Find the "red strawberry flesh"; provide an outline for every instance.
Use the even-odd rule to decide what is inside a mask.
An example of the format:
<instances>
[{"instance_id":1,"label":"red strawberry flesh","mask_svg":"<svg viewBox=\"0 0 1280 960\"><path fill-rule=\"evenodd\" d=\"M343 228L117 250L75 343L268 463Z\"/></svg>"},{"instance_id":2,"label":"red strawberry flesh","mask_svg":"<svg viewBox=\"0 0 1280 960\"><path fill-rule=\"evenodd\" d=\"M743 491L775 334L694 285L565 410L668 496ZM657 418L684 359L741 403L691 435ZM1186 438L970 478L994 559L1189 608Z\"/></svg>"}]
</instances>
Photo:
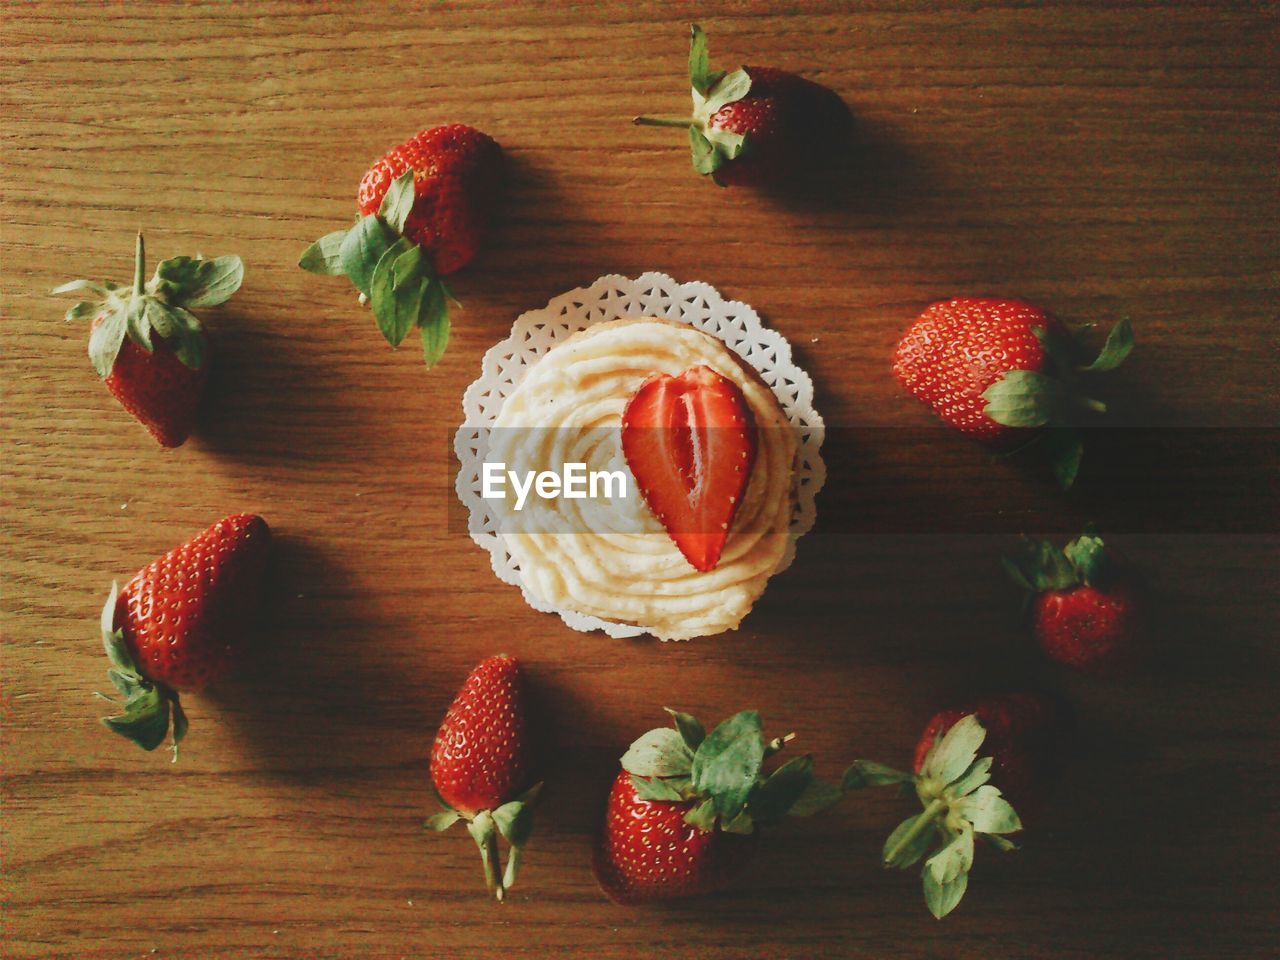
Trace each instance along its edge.
<instances>
[{"instance_id":1,"label":"red strawberry flesh","mask_svg":"<svg viewBox=\"0 0 1280 960\"><path fill-rule=\"evenodd\" d=\"M641 798L636 792L630 774L623 769L615 778L608 798L604 830L593 857L593 871L604 893L619 904L633 904L709 893L726 886L755 848L755 835L737 835L718 830L706 832L685 822L684 817L694 802L652 801Z\"/></svg>"},{"instance_id":2,"label":"red strawberry flesh","mask_svg":"<svg viewBox=\"0 0 1280 960\"><path fill-rule=\"evenodd\" d=\"M621 435L623 452L644 499L689 563L702 573L714 569L720 560L734 516L740 506L754 465L757 443L754 419L739 385L704 366L694 366L675 376L657 373L642 384L624 409Z\"/></svg>"},{"instance_id":3,"label":"red strawberry flesh","mask_svg":"<svg viewBox=\"0 0 1280 960\"><path fill-rule=\"evenodd\" d=\"M229 674L237 664L253 628L261 596L263 578L271 536L266 522L257 515L239 514L223 519L142 570L128 583L118 596L115 621L142 675L180 691L198 689Z\"/></svg>"},{"instance_id":4,"label":"red strawberry flesh","mask_svg":"<svg viewBox=\"0 0 1280 960\"><path fill-rule=\"evenodd\" d=\"M821 165L822 158L839 150L852 131L852 115L843 100L832 90L798 75L771 67L744 66L752 86L746 96L723 107L709 119L708 128L746 135L749 139L748 149L740 156L723 164L713 175L716 182L725 186L761 186L785 182L805 175Z\"/></svg>"},{"instance_id":5,"label":"red strawberry flesh","mask_svg":"<svg viewBox=\"0 0 1280 960\"><path fill-rule=\"evenodd\" d=\"M415 201L404 227L404 235L429 253L437 275L450 275L465 266L478 253L503 183L503 153L498 143L477 129L458 123L426 129L392 150L372 165L360 182L357 198L362 215L375 214L392 182L409 168L414 171Z\"/></svg>"},{"instance_id":6,"label":"red strawberry flesh","mask_svg":"<svg viewBox=\"0 0 1280 960\"><path fill-rule=\"evenodd\" d=\"M104 382L109 391L129 413L142 423L161 445L172 448L183 444L192 431L208 374L209 358L196 370L182 364L164 337L152 335L153 351L149 353L128 337L124 339L111 370ZM92 322L91 329L96 329L102 319L101 315Z\"/></svg>"},{"instance_id":7,"label":"red strawberry flesh","mask_svg":"<svg viewBox=\"0 0 1280 960\"><path fill-rule=\"evenodd\" d=\"M468 677L442 721L433 745L430 766L431 778L442 800L461 814L469 818L484 810L492 810L515 798L532 784L535 764L529 730L523 678L517 660L504 654L485 659Z\"/></svg>"},{"instance_id":8,"label":"red strawberry flesh","mask_svg":"<svg viewBox=\"0 0 1280 960\"><path fill-rule=\"evenodd\" d=\"M999 424L986 415L983 393L997 380L1012 370L1042 371L1047 354L1033 331L1038 328L1062 333L1059 323L1039 308L1025 302L987 298L962 297L929 305L907 331L895 350L893 369L896 377L907 391L931 407L940 418L960 431L986 441L1000 441L1021 435L1022 431Z\"/></svg>"},{"instance_id":9,"label":"red strawberry flesh","mask_svg":"<svg viewBox=\"0 0 1280 960\"><path fill-rule=\"evenodd\" d=\"M1072 666L1089 668L1127 665L1140 658L1144 637L1144 607L1139 592L1130 584L1118 580L1104 589L1085 584L1066 590L1050 590L1039 594L1033 599L1032 614L1037 640L1048 655L1061 662Z\"/></svg>"}]
</instances>

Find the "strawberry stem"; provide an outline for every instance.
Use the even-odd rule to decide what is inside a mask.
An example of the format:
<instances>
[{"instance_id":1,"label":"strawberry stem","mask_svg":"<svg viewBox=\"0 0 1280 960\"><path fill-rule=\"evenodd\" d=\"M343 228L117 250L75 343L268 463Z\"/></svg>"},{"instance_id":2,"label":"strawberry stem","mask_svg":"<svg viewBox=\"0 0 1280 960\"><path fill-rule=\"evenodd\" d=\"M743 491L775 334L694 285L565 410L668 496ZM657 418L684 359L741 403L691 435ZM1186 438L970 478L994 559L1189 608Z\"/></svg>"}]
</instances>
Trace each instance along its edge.
<instances>
[{"instance_id":1,"label":"strawberry stem","mask_svg":"<svg viewBox=\"0 0 1280 960\"><path fill-rule=\"evenodd\" d=\"M135 254L135 268L133 292L136 296L142 296L144 292L145 274L145 260L143 234L139 232L136 239Z\"/></svg>"},{"instance_id":2,"label":"strawberry stem","mask_svg":"<svg viewBox=\"0 0 1280 960\"><path fill-rule=\"evenodd\" d=\"M647 126L678 127L682 128L690 126L691 120L688 118L665 118L638 116L633 118L632 123L635 125Z\"/></svg>"},{"instance_id":3,"label":"strawberry stem","mask_svg":"<svg viewBox=\"0 0 1280 960\"><path fill-rule=\"evenodd\" d=\"M505 890L502 879L498 874L499 864L499 858L496 831L488 836L485 847L482 851L482 856L487 876L487 883L498 901L503 901L505 894Z\"/></svg>"},{"instance_id":4,"label":"strawberry stem","mask_svg":"<svg viewBox=\"0 0 1280 960\"><path fill-rule=\"evenodd\" d=\"M500 902L504 897L505 891L498 873L499 861L497 843L497 832L493 818L488 811L481 811L475 818L467 823L467 828L480 850L487 888Z\"/></svg>"},{"instance_id":5,"label":"strawberry stem","mask_svg":"<svg viewBox=\"0 0 1280 960\"><path fill-rule=\"evenodd\" d=\"M766 745L765 752L766 757L770 756L782 750L786 744L797 738L795 732L791 732L781 737L775 738Z\"/></svg>"},{"instance_id":6,"label":"strawberry stem","mask_svg":"<svg viewBox=\"0 0 1280 960\"><path fill-rule=\"evenodd\" d=\"M925 809L912 826L890 849L886 850L883 859L886 864L893 863L899 852L910 843L924 830L933 825L933 817L947 805L941 798L935 798Z\"/></svg>"},{"instance_id":7,"label":"strawberry stem","mask_svg":"<svg viewBox=\"0 0 1280 960\"><path fill-rule=\"evenodd\" d=\"M521 850L521 846L512 846L509 851L507 862L502 881L502 888L511 888L515 883L520 862Z\"/></svg>"}]
</instances>

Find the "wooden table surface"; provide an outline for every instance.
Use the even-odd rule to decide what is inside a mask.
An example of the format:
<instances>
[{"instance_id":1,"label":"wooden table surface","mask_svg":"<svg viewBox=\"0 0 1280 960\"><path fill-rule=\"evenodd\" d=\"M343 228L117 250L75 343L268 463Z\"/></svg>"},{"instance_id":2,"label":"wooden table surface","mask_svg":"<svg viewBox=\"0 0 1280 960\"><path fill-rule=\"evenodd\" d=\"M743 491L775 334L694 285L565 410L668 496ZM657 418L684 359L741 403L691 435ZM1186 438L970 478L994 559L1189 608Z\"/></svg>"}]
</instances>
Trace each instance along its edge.
<instances>
[{"instance_id":1,"label":"wooden table surface","mask_svg":"<svg viewBox=\"0 0 1280 960\"><path fill-rule=\"evenodd\" d=\"M0 103L3 150L3 955L17 957L1262 957L1275 949L1280 758L1276 477L1277 9L1273 3L736 3L728 10L659 3L519 4L491 0L413 4L9 4L4 11ZM450 519L460 394L518 313L604 274L653 270L704 281L752 305L793 343L831 429L818 527L737 634L675 645L583 635L529 609ZM600 897L587 864L605 789L625 745L675 704L711 720L756 706L772 730L794 729L827 777L858 755L900 763L936 704L981 690L1030 684L1062 690L1079 714L1079 741L1044 819L1016 856L980 855L966 903L941 924L926 915L915 875L881 871L880 840L909 807L894 795L855 796L825 822L797 821L770 838L736 892L694 903L626 910ZM941 429L892 382L887 358L902 328L928 301L965 291L1022 295L1078 322L1132 317L1140 346L1107 390L1119 429L1100 431L1071 496ZM352 215L355 184L373 156L421 127L456 119L494 134L512 159L511 201L486 251L453 285L465 305L443 364L426 373L415 348L392 353L344 285L296 269L299 251ZM245 509L265 515L279 537L263 634L252 674L187 700L193 728L179 763L141 752L98 726L106 670L95 623L106 588L221 515ZM67 278L127 278L137 228L154 256L238 253L248 265L243 290L207 316L220 360L198 437L164 452L106 395L85 358L85 333L45 291ZM702 18L716 61L793 67L840 91L858 117L859 145L830 194L770 198L697 180L678 132L631 128L632 114L683 110L687 21ZM505 906L485 900L474 847L462 833L426 836L428 745L455 687L478 658L502 649L525 661L557 744L526 870ZM1091 679L1052 670L1027 648L996 560L1017 531L1067 533L1096 518L1154 579L1163 609L1156 661L1132 679Z\"/></svg>"}]
</instances>

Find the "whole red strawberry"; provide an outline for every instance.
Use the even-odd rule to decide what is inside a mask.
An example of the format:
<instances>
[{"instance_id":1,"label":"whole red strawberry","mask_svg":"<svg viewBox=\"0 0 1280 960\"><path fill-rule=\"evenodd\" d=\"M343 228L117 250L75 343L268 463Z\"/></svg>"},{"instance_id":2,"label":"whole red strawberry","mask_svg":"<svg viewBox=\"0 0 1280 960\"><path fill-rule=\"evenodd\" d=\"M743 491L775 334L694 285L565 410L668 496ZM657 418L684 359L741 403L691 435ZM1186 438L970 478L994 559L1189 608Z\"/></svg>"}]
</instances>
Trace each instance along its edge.
<instances>
[{"instance_id":1,"label":"whole red strawberry","mask_svg":"<svg viewBox=\"0 0 1280 960\"><path fill-rule=\"evenodd\" d=\"M235 256L212 259L178 257L160 262L153 278L145 283L145 258L142 234L137 239L133 287L125 288L110 282L73 281L52 290L56 294L90 290L100 299L77 303L66 314L68 321L93 316L88 354L110 393L166 447L180 446L191 432L208 373L207 344L199 322L188 308L221 305L235 293L243 280L243 263Z\"/></svg>"},{"instance_id":2,"label":"whole red strawberry","mask_svg":"<svg viewBox=\"0 0 1280 960\"><path fill-rule=\"evenodd\" d=\"M361 217L353 228L328 234L303 252L299 266L316 274L348 276L361 295L361 302L369 301L380 330L393 347L399 345L411 329L419 328L428 367L442 356L449 335L448 302L452 298L442 278L463 268L477 254L502 194L505 164L501 147L493 139L468 125L452 124L423 130L376 161L363 176L357 194Z\"/></svg>"},{"instance_id":3,"label":"whole red strawberry","mask_svg":"<svg viewBox=\"0 0 1280 960\"><path fill-rule=\"evenodd\" d=\"M810 757L796 757L767 774L761 771L766 758L781 749L791 736L765 742L757 712L745 711L725 720L707 735L693 716L672 712L677 728L655 728L635 741L624 756L609 795L602 833L593 855L593 870L604 893L618 904L634 904L715 892L731 882L754 852L757 826L774 823L788 815L810 815L838 800L840 791L814 781Z\"/></svg>"},{"instance_id":4,"label":"whole red strawberry","mask_svg":"<svg viewBox=\"0 0 1280 960\"><path fill-rule=\"evenodd\" d=\"M931 304L904 334L894 354L893 373L907 391L931 407L943 421L976 439L1007 447L1039 428L1053 428L1053 467L1064 487L1072 484L1078 471L1082 450L1079 438L1070 428L1082 411L1105 412L1105 405L1078 394L1078 374L1111 370L1121 363L1133 347L1132 331L1127 320L1119 321L1111 331L1101 352L1090 362L1081 356L1081 349L1066 328L1040 308L1022 301L988 298L962 297Z\"/></svg>"},{"instance_id":5,"label":"whole red strawberry","mask_svg":"<svg viewBox=\"0 0 1280 960\"><path fill-rule=\"evenodd\" d=\"M825 158L832 156L852 131L852 117L846 104L830 89L792 73L770 67L748 65L730 73L709 71L706 36L699 26L693 24L689 62L695 112L688 119L636 117L635 124L688 127L694 168L700 174L711 175L718 185L768 186L793 182L808 175Z\"/></svg>"},{"instance_id":6,"label":"whole red strawberry","mask_svg":"<svg viewBox=\"0 0 1280 960\"><path fill-rule=\"evenodd\" d=\"M362 178L357 194L361 215L376 215L391 184L408 169L414 172L414 202L402 229L404 237L426 249L437 276L447 276L466 266L477 255L503 186L504 159L500 145L489 136L464 124L452 124L423 130L375 162Z\"/></svg>"},{"instance_id":7,"label":"whole red strawberry","mask_svg":"<svg viewBox=\"0 0 1280 960\"><path fill-rule=\"evenodd\" d=\"M1148 641L1148 606L1142 579L1126 558L1106 546L1094 530L1088 530L1061 550L1047 541L1028 541L1020 554L1005 559L1005 567L1013 581L1027 593L1033 634L1045 653L1055 660L1078 668L1097 669L1131 666L1145 655Z\"/></svg>"},{"instance_id":8,"label":"whole red strawberry","mask_svg":"<svg viewBox=\"0 0 1280 960\"><path fill-rule=\"evenodd\" d=\"M615 779L607 801L605 827L593 859L593 870L602 889L614 902L626 905L705 894L717 891L731 882L748 861L756 845L756 834L732 834L719 829L705 830L686 822L696 803L694 799L675 801L651 800L641 795L631 773L621 769Z\"/></svg>"},{"instance_id":9,"label":"whole red strawberry","mask_svg":"<svg viewBox=\"0 0 1280 960\"><path fill-rule=\"evenodd\" d=\"M173 715L173 745L176 750L188 727L179 700L179 691L194 691L231 674L237 667L252 636L270 544L270 531L265 521L256 515L240 514L226 517L138 572L120 592L114 584L103 610L101 623L104 645L113 664L109 677L124 698L123 715L105 719L105 724L150 751L160 744L168 732L171 706Z\"/></svg>"},{"instance_id":10,"label":"whole red strawberry","mask_svg":"<svg viewBox=\"0 0 1280 960\"><path fill-rule=\"evenodd\" d=\"M504 654L486 658L472 672L450 706L435 738L429 769L437 795L447 809L428 820L430 828L441 831L462 819L481 851L487 885L500 901L516 879L520 854L532 831L532 807L541 785L534 783L538 761L529 720L524 681L517 660ZM499 877L497 843L499 833L512 845L504 877Z\"/></svg>"},{"instance_id":11,"label":"whole red strawberry","mask_svg":"<svg viewBox=\"0 0 1280 960\"><path fill-rule=\"evenodd\" d=\"M916 747L912 772L904 772L869 761L857 761L845 772L842 787L846 791L868 786L892 785L913 787L923 809L900 824L888 837L881 856L885 866L907 870L925 858L921 875L926 906L939 919L954 909L964 894L975 853L975 836L981 835L1001 851L1016 848L1004 835L1022 830L1022 822L1010 802L1035 802L1047 767L1060 716L1051 702L1030 694L1017 694L980 701L965 709L941 711L928 722Z\"/></svg>"},{"instance_id":12,"label":"whole red strawberry","mask_svg":"<svg viewBox=\"0 0 1280 960\"><path fill-rule=\"evenodd\" d=\"M926 725L916 746L913 769L918 776L922 773L926 757L939 739L964 716L974 714L987 732L981 753L992 758L991 777L1011 803L1024 815L1041 804L1052 758L1062 720L1060 707L1048 698L1032 693L1018 692L979 700L958 708L946 709L934 715Z\"/></svg>"}]
</instances>

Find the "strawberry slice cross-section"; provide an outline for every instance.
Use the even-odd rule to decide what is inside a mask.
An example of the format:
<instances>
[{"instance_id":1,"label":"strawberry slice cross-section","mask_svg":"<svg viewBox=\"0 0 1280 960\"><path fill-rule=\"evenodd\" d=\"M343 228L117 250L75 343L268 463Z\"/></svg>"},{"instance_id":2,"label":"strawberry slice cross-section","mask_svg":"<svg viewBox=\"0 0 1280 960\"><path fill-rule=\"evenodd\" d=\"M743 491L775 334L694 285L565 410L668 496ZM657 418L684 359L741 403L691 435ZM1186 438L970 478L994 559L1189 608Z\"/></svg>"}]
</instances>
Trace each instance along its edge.
<instances>
[{"instance_id":1,"label":"strawberry slice cross-section","mask_svg":"<svg viewBox=\"0 0 1280 960\"><path fill-rule=\"evenodd\" d=\"M689 563L701 573L716 568L728 537L730 525L742 501L755 459L757 444L755 421L739 385L704 365L690 367L677 376L656 374L646 379L628 403L623 413L621 437L623 453L644 499Z\"/></svg>"}]
</instances>

